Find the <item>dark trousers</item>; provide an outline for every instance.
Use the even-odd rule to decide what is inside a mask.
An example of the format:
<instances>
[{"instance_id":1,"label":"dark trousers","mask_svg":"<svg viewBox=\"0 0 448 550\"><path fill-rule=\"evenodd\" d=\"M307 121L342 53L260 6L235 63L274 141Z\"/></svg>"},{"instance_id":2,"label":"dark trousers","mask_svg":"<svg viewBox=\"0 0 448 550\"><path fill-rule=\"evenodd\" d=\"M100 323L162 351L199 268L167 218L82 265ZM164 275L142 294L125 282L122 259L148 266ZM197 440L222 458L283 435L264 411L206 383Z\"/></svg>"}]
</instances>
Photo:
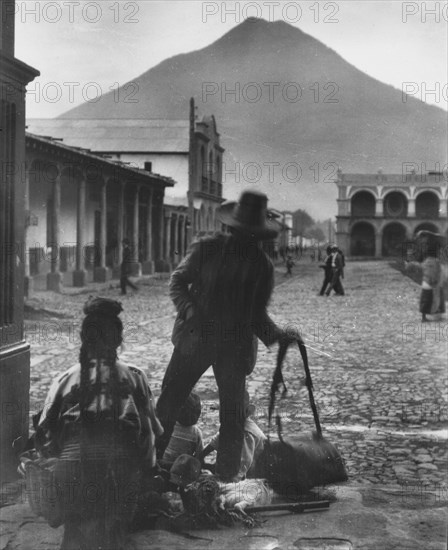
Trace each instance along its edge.
<instances>
[{"instance_id":1,"label":"dark trousers","mask_svg":"<svg viewBox=\"0 0 448 550\"><path fill-rule=\"evenodd\" d=\"M344 289L342 285L341 278L341 270L337 268L332 268L332 277L330 285L326 293L328 297L329 294L330 296L331 290L333 290L337 293L335 294L344 295Z\"/></svg>"},{"instance_id":2,"label":"dark trousers","mask_svg":"<svg viewBox=\"0 0 448 550\"><path fill-rule=\"evenodd\" d=\"M230 481L239 472L244 434L245 415L244 402L245 381L246 375L238 358L237 348L231 345L221 346L212 343L192 347L181 352L177 346L173 353L162 383L162 392L157 403L156 411L165 431L161 438L156 443L159 458L162 456L171 436L178 414L186 399L201 376L212 365L219 392L220 411L219 447L217 453L216 472L223 480Z\"/></svg>"},{"instance_id":3,"label":"dark trousers","mask_svg":"<svg viewBox=\"0 0 448 550\"><path fill-rule=\"evenodd\" d=\"M325 291L327 287L331 282L332 278L332 273L331 269L326 269L325 272L324 276L324 280L320 291L320 295L324 295Z\"/></svg>"},{"instance_id":4,"label":"dark trousers","mask_svg":"<svg viewBox=\"0 0 448 550\"><path fill-rule=\"evenodd\" d=\"M126 294L126 287L129 286L133 289L137 291L137 287L131 282L126 274L122 274L120 278L120 285L122 294Z\"/></svg>"}]
</instances>

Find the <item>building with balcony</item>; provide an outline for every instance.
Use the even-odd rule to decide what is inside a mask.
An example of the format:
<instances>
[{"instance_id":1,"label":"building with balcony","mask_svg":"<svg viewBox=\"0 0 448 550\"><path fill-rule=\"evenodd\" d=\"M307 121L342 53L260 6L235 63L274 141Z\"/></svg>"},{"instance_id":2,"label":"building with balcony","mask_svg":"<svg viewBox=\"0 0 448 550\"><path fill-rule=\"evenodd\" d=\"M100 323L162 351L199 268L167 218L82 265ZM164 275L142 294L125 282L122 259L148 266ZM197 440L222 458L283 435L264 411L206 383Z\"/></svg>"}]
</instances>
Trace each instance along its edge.
<instances>
[{"instance_id":1,"label":"building with balcony","mask_svg":"<svg viewBox=\"0 0 448 550\"><path fill-rule=\"evenodd\" d=\"M348 252L351 257L384 257L401 255L406 242L411 241L419 230L425 229L447 235L447 210L448 190L446 173L435 172L419 175L414 172L407 174L384 174L380 171L376 174L345 174L339 171L336 183L338 190L338 208L336 238L339 247Z\"/></svg>"}]
</instances>

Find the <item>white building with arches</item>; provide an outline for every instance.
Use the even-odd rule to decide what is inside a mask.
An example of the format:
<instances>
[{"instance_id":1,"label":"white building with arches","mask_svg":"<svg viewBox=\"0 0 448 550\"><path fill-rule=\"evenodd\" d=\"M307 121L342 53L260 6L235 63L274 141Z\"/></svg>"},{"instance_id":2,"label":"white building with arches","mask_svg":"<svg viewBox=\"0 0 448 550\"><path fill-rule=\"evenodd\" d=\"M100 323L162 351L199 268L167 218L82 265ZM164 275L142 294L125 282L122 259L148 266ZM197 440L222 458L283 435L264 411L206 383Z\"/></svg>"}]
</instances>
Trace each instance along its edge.
<instances>
[{"instance_id":1,"label":"white building with arches","mask_svg":"<svg viewBox=\"0 0 448 550\"><path fill-rule=\"evenodd\" d=\"M414 172L406 174L384 174L380 171L376 174L344 174L339 169L336 183L338 189L337 244L350 257L384 257L401 255L407 242L411 241L419 230L425 229L447 235L447 208L448 194L447 175L443 172L430 172L421 175Z\"/></svg>"}]
</instances>

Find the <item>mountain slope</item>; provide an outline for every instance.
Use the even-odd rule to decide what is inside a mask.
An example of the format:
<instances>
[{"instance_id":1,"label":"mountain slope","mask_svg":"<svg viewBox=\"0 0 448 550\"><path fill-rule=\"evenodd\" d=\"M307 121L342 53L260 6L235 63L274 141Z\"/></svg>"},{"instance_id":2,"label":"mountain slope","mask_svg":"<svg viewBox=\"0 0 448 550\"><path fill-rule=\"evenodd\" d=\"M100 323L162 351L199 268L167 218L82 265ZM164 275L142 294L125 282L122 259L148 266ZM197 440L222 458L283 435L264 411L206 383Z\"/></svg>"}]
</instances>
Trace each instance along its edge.
<instances>
[{"instance_id":1,"label":"mountain slope","mask_svg":"<svg viewBox=\"0 0 448 550\"><path fill-rule=\"evenodd\" d=\"M225 149L225 195L233 199L244 185L258 186L269 194L272 206L283 209L307 208L317 218L336 214L336 187L331 183L338 165L346 172L375 172L381 167L384 172L400 173L404 162L425 163L428 170L434 169L437 162L442 166L446 163L447 119L444 111L409 96L403 101L402 92L372 78L355 68L322 43L287 23L248 19L206 48L169 58L132 81L137 87L136 102L122 101L133 88L122 90L121 101L115 102L114 93L105 94L97 103L86 103L71 110L62 116L77 118L187 118L189 97L195 97L199 115L214 113Z\"/></svg>"}]
</instances>

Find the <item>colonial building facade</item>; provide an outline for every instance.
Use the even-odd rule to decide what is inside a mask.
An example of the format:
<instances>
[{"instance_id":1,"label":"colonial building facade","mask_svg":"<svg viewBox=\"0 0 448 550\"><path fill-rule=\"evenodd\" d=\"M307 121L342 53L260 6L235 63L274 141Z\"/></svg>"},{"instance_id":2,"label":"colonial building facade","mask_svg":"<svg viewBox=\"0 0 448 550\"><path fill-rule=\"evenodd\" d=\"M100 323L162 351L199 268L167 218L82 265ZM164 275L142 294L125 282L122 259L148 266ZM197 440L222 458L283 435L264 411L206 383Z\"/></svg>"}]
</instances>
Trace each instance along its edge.
<instances>
[{"instance_id":1,"label":"colonial building facade","mask_svg":"<svg viewBox=\"0 0 448 550\"><path fill-rule=\"evenodd\" d=\"M163 204L165 190L175 185L173 180L144 170L132 168L125 164L107 159L78 148L70 147L58 141L27 133L26 138L26 167L24 172L26 211L25 268L28 287L59 291L62 285L84 286L89 281L105 282L118 274L122 258L122 240L128 238L134 253L131 272L135 275L149 274L155 270L162 270L169 257L170 229L167 225ZM183 252L185 238L181 235L177 244Z\"/></svg>"},{"instance_id":2,"label":"colonial building facade","mask_svg":"<svg viewBox=\"0 0 448 550\"><path fill-rule=\"evenodd\" d=\"M14 441L26 441L28 430L28 413L30 374L30 356L29 345L24 339L23 325L24 293L24 258L21 252L24 235L24 183L21 177L22 168L25 164L25 86L39 75L38 71L16 59L14 55L14 31L15 3L10 0L4 0L0 5L0 85L1 89L0 108L0 155L1 159L0 190L0 405L1 409L0 428L0 478L2 482L15 478L17 463L12 445Z\"/></svg>"},{"instance_id":3,"label":"colonial building facade","mask_svg":"<svg viewBox=\"0 0 448 550\"><path fill-rule=\"evenodd\" d=\"M419 230L426 229L443 234L447 233L447 209L448 191L446 173L435 172L419 175L414 172L407 174L384 174L380 171L376 174L344 174L339 170L336 183L338 190L337 242L339 247L352 257L384 257L401 255L406 242L411 241Z\"/></svg>"},{"instance_id":4,"label":"colonial building facade","mask_svg":"<svg viewBox=\"0 0 448 550\"><path fill-rule=\"evenodd\" d=\"M27 122L29 131L39 135L62 139L64 144L76 147L83 147L97 154L106 155L112 160L118 160L135 168L144 169L171 177L177 184L167 189L164 201L165 206L166 230L171 236L166 242L166 256L171 258L176 264L180 257L177 243L181 240L181 228L186 224L191 225L193 235L210 233L222 228L216 217L216 210L223 201L222 170L224 150L220 144L220 138L214 116L206 116L199 120L194 119L193 123L186 118L181 120L156 119L31 119ZM189 192L191 188L193 220L187 219L189 212Z\"/></svg>"}]
</instances>

